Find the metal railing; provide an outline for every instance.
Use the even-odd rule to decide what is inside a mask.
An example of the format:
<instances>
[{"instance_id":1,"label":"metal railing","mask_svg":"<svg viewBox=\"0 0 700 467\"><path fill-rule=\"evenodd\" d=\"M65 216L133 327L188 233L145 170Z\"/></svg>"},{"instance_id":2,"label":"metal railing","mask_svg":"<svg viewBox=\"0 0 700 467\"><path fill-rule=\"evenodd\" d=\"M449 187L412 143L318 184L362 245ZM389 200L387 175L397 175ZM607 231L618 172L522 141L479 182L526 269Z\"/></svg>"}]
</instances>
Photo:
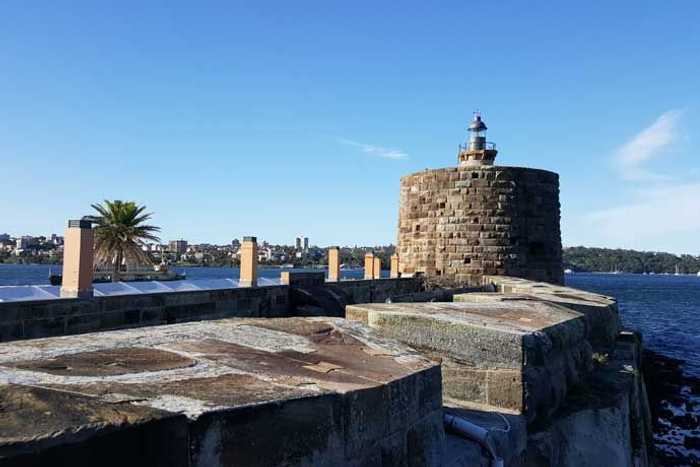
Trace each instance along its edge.
<instances>
[{"instance_id":1,"label":"metal railing","mask_svg":"<svg viewBox=\"0 0 700 467\"><path fill-rule=\"evenodd\" d=\"M496 150L496 144L493 142L485 142L482 147L473 147L477 146L469 143L461 144L459 146L459 152L463 152L477 150Z\"/></svg>"}]
</instances>

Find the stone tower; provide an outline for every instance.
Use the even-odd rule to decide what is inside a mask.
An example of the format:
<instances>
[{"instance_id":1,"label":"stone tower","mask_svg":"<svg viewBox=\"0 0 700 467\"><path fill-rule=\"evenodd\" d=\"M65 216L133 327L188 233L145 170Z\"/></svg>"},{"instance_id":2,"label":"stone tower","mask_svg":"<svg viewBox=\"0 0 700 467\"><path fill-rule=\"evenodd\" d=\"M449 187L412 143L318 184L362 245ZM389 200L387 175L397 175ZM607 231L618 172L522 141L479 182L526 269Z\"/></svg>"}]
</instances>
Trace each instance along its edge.
<instances>
[{"instance_id":1,"label":"stone tower","mask_svg":"<svg viewBox=\"0 0 700 467\"><path fill-rule=\"evenodd\" d=\"M403 276L423 272L431 283L448 286L480 285L484 275L507 275L554 283L563 283L562 253L560 227L559 182L557 173L537 169L495 166L494 161L497 154L495 144L486 141L485 132L487 128L479 113L475 114L468 128L470 135L466 144L458 147L458 167L428 170L403 177L401 183L398 240L399 270Z\"/></svg>"}]
</instances>

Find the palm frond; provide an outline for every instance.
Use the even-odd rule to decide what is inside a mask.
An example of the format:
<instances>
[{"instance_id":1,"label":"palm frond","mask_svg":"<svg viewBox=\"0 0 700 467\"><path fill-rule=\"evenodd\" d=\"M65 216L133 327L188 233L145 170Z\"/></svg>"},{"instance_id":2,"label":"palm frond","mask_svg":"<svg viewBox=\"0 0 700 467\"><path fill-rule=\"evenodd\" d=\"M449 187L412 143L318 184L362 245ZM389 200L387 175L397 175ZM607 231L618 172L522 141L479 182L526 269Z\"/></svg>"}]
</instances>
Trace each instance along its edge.
<instances>
[{"instance_id":1,"label":"palm frond","mask_svg":"<svg viewBox=\"0 0 700 467\"><path fill-rule=\"evenodd\" d=\"M146 241L160 242L160 238L154 234L160 231L159 227L142 223L151 219L153 213L144 213L147 207L137 205L134 201L104 200L102 204L91 204L92 208L97 212L98 216L87 216L95 225L95 262L100 265L111 264L117 270L120 266L120 258L128 264L151 264L150 257L141 249Z\"/></svg>"}]
</instances>

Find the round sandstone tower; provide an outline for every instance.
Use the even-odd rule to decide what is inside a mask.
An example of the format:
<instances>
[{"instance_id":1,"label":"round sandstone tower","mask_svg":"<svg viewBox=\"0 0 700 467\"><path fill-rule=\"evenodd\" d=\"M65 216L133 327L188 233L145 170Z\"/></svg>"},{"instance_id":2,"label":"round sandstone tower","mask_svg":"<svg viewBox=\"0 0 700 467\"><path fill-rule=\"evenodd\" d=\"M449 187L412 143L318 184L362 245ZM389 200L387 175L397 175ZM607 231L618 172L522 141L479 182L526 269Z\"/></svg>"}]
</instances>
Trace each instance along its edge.
<instances>
[{"instance_id":1,"label":"round sandstone tower","mask_svg":"<svg viewBox=\"0 0 700 467\"><path fill-rule=\"evenodd\" d=\"M559 183L557 173L536 169L487 165L462 165L458 167L429 170L402 177L401 184L398 240L399 270L404 276L422 272L432 284L448 286L481 285L483 275L506 275L553 283L563 283L562 253L560 227Z\"/></svg>"}]
</instances>

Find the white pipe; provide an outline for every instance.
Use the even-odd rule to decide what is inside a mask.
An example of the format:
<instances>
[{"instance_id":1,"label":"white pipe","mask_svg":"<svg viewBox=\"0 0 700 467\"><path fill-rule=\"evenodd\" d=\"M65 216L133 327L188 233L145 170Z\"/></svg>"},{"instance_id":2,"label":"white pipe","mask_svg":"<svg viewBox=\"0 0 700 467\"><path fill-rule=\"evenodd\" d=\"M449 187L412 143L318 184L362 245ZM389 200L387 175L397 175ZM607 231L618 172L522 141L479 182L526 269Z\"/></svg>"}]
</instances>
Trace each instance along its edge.
<instances>
[{"instance_id":1,"label":"white pipe","mask_svg":"<svg viewBox=\"0 0 700 467\"><path fill-rule=\"evenodd\" d=\"M476 442L490 453L492 457L492 467L504 467L504 460L498 456L488 439L489 430L485 428L470 422L462 418L444 412L443 421L445 426L459 435L463 437Z\"/></svg>"}]
</instances>

